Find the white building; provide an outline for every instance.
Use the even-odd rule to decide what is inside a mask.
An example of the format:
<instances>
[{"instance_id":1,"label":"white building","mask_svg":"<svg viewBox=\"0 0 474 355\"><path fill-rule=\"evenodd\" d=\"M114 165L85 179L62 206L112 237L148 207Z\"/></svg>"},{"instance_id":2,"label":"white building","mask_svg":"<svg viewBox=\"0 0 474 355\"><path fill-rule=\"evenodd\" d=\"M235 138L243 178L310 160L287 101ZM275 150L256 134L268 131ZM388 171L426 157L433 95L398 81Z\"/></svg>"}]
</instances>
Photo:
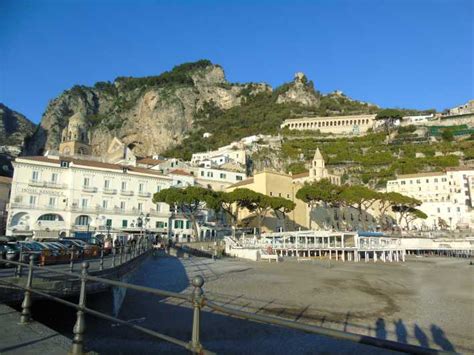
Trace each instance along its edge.
<instances>
[{"instance_id":1,"label":"white building","mask_svg":"<svg viewBox=\"0 0 474 355\"><path fill-rule=\"evenodd\" d=\"M414 224L419 228L439 229L442 225L451 229L470 227L474 226L473 194L474 192L474 169L465 167L451 168L443 172L435 172L405 175L401 175L395 180L391 180L387 182L387 192L397 192L421 200L422 204L419 209L428 215L427 220L415 220Z\"/></svg>"},{"instance_id":2,"label":"white building","mask_svg":"<svg viewBox=\"0 0 474 355\"><path fill-rule=\"evenodd\" d=\"M200 165L202 161L210 160L214 164L217 166L224 164L230 161L233 161L244 166L247 161L246 152L244 149L240 149L233 145L223 147L216 149L218 150L213 151L198 153L193 154L191 160L191 164L196 166Z\"/></svg>"},{"instance_id":3,"label":"white building","mask_svg":"<svg viewBox=\"0 0 474 355\"><path fill-rule=\"evenodd\" d=\"M197 184L207 188L209 187L216 191L224 191L227 187L244 180L248 177L245 173L219 169L215 168L195 167L197 168L192 169L192 174L194 175Z\"/></svg>"},{"instance_id":4,"label":"white building","mask_svg":"<svg viewBox=\"0 0 474 355\"><path fill-rule=\"evenodd\" d=\"M168 235L168 226L171 216L168 204L153 204L152 195L161 189L170 187L173 183L173 178L148 169L71 158L47 157L18 157L14 163L14 174L9 209L9 218L6 235L25 235L43 237L71 236L76 234L89 233L120 235L139 233L145 228L151 233ZM146 220L142 227L137 223L140 216Z\"/></svg>"}]
</instances>

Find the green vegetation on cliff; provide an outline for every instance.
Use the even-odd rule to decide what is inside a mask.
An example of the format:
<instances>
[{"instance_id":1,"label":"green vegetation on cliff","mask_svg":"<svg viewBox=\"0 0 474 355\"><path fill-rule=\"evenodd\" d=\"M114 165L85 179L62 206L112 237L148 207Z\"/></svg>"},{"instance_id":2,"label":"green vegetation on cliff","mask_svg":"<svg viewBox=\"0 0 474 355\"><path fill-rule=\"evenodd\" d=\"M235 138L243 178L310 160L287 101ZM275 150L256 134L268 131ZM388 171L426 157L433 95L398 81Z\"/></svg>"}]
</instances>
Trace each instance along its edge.
<instances>
[{"instance_id":1,"label":"green vegetation on cliff","mask_svg":"<svg viewBox=\"0 0 474 355\"><path fill-rule=\"evenodd\" d=\"M302 138L294 137L285 137L280 154L280 159L284 161L292 161L287 167L287 171L301 171L301 164L312 159L316 148L320 148L325 158L327 167L338 167L345 170L347 174L363 183L376 187L385 186L386 181L395 178L397 174L409 174L427 171L438 171L448 167L454 167L459 165L460 159L459 155L464 156L464 159L470 159L474 153L473 142L469 139L462 141L445 141L431 142L427 141L415 144L406 144L402 140L386 145L386 133L376 133L361 137L356 137L332 139L325 137ZM301 162L294 162L300 159L301 154L303 157Z\"/></svg>"},{"instance_id":2,"label":"green vegetation on cliff","mask_svg":"<svg viewBox=\"0 0 474 355\"><path fill-rule=\"evenodd\" d=\"M287 83L272 92L263 92L256 95L251 95L243 91L243 104L227 110L220 109L211 102L207 104L196 114L194 122L194 128L181 144L164 152L164 156L176 157L188 160L193 153L214 149L250 135L261 134L277 134L280 130L280 126L285 119L306 116L327 116L337 114L353 114L377 112L378 107L351 100L345 97L321 96L320 107L309 107L294 103L276 103L279 94L286 89ZM210 138L202 138L205 132L213 133Z\"/></svg>"},{"instance_id":3,"label":"green vegetation on cliff","mask_svg":"<svg viewBox=\"0 0 474 355\"><path fill-rule=\"evenodd\" d=\"M137 88L162 86L177 85L193 85L192 75L196 70L205 69L205 68L213 65L211 61L207 60L201 60L189 63L185 63L174 67L171 71L167 71L157 76L151 76L138 78L130 77L118 77L115 81L121 85L126 90L133 90Z\"/></svg>"}]
</instances>

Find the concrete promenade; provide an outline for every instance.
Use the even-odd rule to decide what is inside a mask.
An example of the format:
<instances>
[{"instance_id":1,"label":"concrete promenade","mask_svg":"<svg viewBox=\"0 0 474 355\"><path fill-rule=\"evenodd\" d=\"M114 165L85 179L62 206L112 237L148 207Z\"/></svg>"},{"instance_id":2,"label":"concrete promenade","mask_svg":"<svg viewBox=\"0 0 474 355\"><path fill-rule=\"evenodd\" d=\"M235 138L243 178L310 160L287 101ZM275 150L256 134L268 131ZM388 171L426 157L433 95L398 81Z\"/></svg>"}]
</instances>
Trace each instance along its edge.
<instances>
[{"instance_id":1,"label":"concrete promenade","mask_svg":"<svg viewBox=\"0 0 474 355\"><path fill-rule=\"evenodd\" d=\"M78 294L80 282L78 278L49 272L53 270L65 272L70 272L70 264L57 264L55 265L42 266L40 270L35 269L33 273L33 287L39 290L57 297L66 297ZM121 261L120 256L115 256L115 261L114 263L112 255L104 256L102 268L100 259L86 259L90 266L88 270L90 275L113 279L121 279L121 277L138 267L141 261L149 255L152 251L148 251L134 258L123 255ZM22 265L22 277L15 277L16 267L4 268L0 269L0 302L18 302L22 300L24 292L13 287L14 285L25 286L28 272L28 268ZM87 286L87 293L93 293L100 292L110 287L101 283L89 282ZM78 275L81 269L82 260L78 260L74 262L72 274ZM33 293L33 298L42 298Z\"/></svg>"},{"instance_id":2,"label":"concrete promenade","mask_svg":"<svg viewBox=\"0 0 474 355\"><path fill-rule=\"evenodd\" d=\"M0 304L0 354L17 354L21 355L38 354L46 354L51 355L60 354L62 355L67 354L70 349L71 340L61 335L49 328L37 322L32 322L25 325L20 324L20 313L14 309L4 304Z\"/></svg>"}]
</instances>

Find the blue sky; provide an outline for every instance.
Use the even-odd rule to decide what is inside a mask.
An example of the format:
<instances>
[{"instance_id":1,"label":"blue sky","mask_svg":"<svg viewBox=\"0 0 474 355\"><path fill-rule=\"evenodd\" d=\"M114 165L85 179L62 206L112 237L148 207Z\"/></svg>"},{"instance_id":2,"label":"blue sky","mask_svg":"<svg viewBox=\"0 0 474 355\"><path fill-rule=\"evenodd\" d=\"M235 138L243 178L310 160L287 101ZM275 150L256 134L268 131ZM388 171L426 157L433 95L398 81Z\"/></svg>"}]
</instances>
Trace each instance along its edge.
<instances>
[{"instance_id":1,"label":"blue sky","mask_svg":"<svg viewBox=\"0 0 474 355\"><path fill-rule=\"evenodd\" d=\"M0 101L38 123L49 101L75 84L92 85L98 81L111 81L118 76L139 76L156 75L181 63L205 58L223 66L230 82L266 82L275 87L292 79L295 72L304 71L322 93L339 89L354 98L375 103L385 107L434 108L440 110L460 104L474 97L473 87L474 13L472 0L402 0L236 1L189 1L33 0L0 0Z\"/></svg>"}]
</instances>

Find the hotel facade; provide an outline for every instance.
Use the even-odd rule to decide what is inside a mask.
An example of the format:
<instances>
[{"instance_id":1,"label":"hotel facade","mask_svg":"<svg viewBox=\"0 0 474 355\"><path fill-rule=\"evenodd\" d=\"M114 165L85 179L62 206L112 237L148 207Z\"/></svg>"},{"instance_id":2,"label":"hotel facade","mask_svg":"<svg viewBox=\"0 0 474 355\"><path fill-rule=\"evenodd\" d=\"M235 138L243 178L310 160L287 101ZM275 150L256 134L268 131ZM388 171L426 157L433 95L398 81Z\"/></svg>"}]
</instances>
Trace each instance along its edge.
<instances>
[{"instance_id":1,"label":"hotel facade","mask_svg":"<svg viewBox=\"0 0 474 355\"><path fill-rule=\"evenodd\" d=\"M39 156L35 157L20 157L14 163L14 173L9 208L9 214L6 235L34 236L38 238L76 236L86 233L107 234L114 236L142 233L146 231L153 234L170 235L173 221L169 206L165 204L153 204L152 197L155 192L174 185L173 178L145 169L71 158ZM182 233L190 233L191 228L186 228L186 220L176 224L182 227Z\"/></svg>"}]
</instances>

